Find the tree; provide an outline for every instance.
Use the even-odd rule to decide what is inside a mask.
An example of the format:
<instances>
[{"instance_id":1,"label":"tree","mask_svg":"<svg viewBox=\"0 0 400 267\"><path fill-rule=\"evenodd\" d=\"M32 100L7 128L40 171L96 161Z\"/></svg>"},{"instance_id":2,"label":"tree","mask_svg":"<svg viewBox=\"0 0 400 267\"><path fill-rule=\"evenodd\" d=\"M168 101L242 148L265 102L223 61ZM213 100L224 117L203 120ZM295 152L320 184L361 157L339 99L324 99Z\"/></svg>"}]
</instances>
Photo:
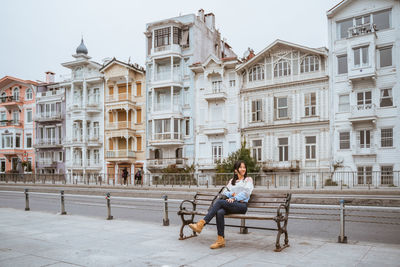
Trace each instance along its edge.
<instances>
[{"instance_id":1,"label":"tree","mask_svg":"<svg viewBox=\"0 0 400 267\"><path fill-rule=\"evenodd\" d=\"M239 160L243 160L246 164L248 173L255 173L259 172L260 168L255 159L252 158L250 149L246 148L246 142L241 143L241 148L234 152L229 155L228 158L224 159L224 160L217 163L217 173L233 173L234 171L234 166L235 162Z\"/></svg>"}]
</instances>

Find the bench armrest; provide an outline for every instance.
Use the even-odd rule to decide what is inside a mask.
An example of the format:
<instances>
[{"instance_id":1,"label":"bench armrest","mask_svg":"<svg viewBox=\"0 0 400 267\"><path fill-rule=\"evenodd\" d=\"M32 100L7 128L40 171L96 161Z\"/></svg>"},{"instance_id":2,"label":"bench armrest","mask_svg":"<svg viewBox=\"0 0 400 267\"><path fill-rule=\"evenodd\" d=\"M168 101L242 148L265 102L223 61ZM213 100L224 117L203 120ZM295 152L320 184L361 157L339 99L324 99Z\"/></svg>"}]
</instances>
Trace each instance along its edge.
<instances>
[{"instance_id":1,"label":"bench armrest","mask_svg":"<svg viewBox=\"0 0 400 267\"><path fill-rule=\"evenodd\" d=\"M184 204L187 203L191 203L192 205L192 209L193 207L192 211L195 211L196 209L196 203L192 200L183 200L180 205L179 209L181 210L179 211L186 210L187 210L185 206L184 208ZM178 214L180 213L178 210Z\"/></svg>"},{"instance_id":2,"label":"bench armrest","mask_svg":"<svg viewBox=\"0 0 400 267\"><path fill-rule=\"evenodd\" d=\"M276 218L279 220L287 220L289 211L288 206L289 205L284 204L280 204L277 210L277 214ZM284 216L282 213L281 209L284 209Z\"/></svg>"}]
</instances>

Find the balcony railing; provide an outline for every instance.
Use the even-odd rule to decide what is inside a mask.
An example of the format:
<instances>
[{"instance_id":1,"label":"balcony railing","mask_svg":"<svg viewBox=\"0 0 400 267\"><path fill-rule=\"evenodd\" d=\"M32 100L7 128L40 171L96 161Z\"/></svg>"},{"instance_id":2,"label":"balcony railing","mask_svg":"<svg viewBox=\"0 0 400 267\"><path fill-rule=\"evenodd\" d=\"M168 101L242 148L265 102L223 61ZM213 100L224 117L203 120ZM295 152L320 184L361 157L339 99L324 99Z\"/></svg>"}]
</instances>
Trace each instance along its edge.
<instances>
[{"instance_id":1,"label":"balcony railing","mask_svg":"<svg viewBox=\"0 0 400 267\"><path fill-rule=\"evenodd\" d=\"M172 80L171 77L171 71L169 71L157 72L154 77L154 82L164 81L168 81L181 82L182 80L182 76L179 70L174 70L172 77Z\"/></svg>"},{"instance_id":2,"label":"balcony railing","mask_svg":"<svg viewBox=\"0 0 400 267\"><path fill-rule=\"evenodd\" d=\"M160 166L177 165L185 165L187 160L186 158L163 158L161 159L148 159L147 162L149 166L151 166L155 167Z\"/></svg>"},{"instance_id":3,"label":"balcony railing","mask_svg":"<svg viewBox=\"0 0 400 267\"><path fill-rule=\"evenodd\" d=\"M107 122L106 125L106 129L125 129L123 128L133 129L134 123L129 121L120 121L118 122Z\"/></svg>"},{"instance_id":4,"label":"balcony railing","mask_svg":"<svg viewBox=\"0 0 400 267\"><path fill-rule=\"evenodd\" d=\"M166 132L164 133L156 133L152 135L152 141L167 140L183 140L182 135L181 133L175 132Z\"/></svg>"},{"instance_id":5,"label":"balcony railing","mask_svg":"<svg viewBox=\"0 0 400 267\"><path fill-rule=\"evenodd\" d=\"M35 121L46 121L61 120L62 118L62 113L60 112L56 112L58 113L37 113L34 118L35 118Z\"/></svg>"},{"instance_id":6,"label":"balcony railing","mask_svg":"<svg viewBox=\"0 0 400 267\"><path fill-rule=\"evenodd\" d=\"M152 54L159 53L163 53L163 52L167 53L171 53L174 52L180 54L182 53L182 50L180 45L176 44L170 44L172 45L167 45L156 47L152 49Z\"/></svg>"},{"instance_id":7,"label":"balcony railing","mask_svg":"<svg viewBox=\"0 0 400 267\"><path fill-rule=\"evenodd\" d=\"M353 123L358 121L362 122L363 121L372 121L377 119L376 109L376 105L374 104L364 104L362 105L356 105L352 106L351 111L351 115L349 119L349 120L353 122Z\"/></svg>"},{"instance_id":8,"label":"balcony railing","mask_svg":"<svg viewBox=\"0 0 400 267\"><path fill-rule=\"evenodd\" d=\"M51 90L43 92L38 92L37 94L37 98L39 99L44 97L57 96L63 96L64 94L64 90L59 89L57 90Z\"/></svg>"},{"instance_id":9,"label":"balcony railing","mask_svg":"<svg viewBox=\"0 0 400 267\"><path fill-rule=\"evenodd\" d=\"M350 37L367 34L368 33L374 32L376 31L376 27L375 25L371 25L371 23L366 23L364 24L355 26L348 29L348 37Z\"/></svg>"},{"instance_id":10,"label":"balcony railing","mask_svg":"<svg viewBox=\"0 0 400 267\"><path fill-rule=\"evenodd\" d=\"M62 144L62 140L58 139L37 139L35 145L36 147L45 146L61 146Z\"/></svg>"},{"instance_id":11,"label":"balcony railing","mask_svg":"<svg viewBox=\"0 0 400 267\"><path fill-rule=\"evenodd\" d=\"M154 107L154 111L157 112L167 112L171 111L171 105L168 103L155 103ZM173 103L172 112L181 112L182 110L182 108L181 103Z\"/></svg>"},{"instance_id":12,"label":"balcony railing","mask_svg":"<svg viewBox=\"0 0 400 267\"><path fill-rule=\"evenodd\" d=\"M106 157L109 158L131 158L135 157L135 153L134 151L126 150L109 150L107 151L106 152Z\"/></svg>"},{"instance_id":13,"label":"balcony railing","mask_svg":"<svg viewBox=\"0 0 400 267\"><path fill-rule=\"evenodd\" d=\"M22 126L22 121L12 120L1 120L0 122L0 126Z\"/></svg>"},{"instance_id":14,"label":"balcony railing","mask_svg":"<svg viewBox=\"0 0 400 267\"><path fill-rule=\"evenodd\" d=\"M0 103L12 103L23 102L23 98L21 96L17 97L13 96L3 96L1 97L0 98Z\"/></svg>"},{"instance_id":15,"label":"balcony railing","mask_svg":"<svg viewBox=\"0 0 400 267\"><path fill-rule=\"evenodd\" d=\"M40 159L36 162L40 165L52 165L57 163L57 161L50 158L46 158L44 159Z\"/></svg>"},{"instance_id":16,"label":"balcony railing","mask_svg":"<svg viewBox=\"0 0 400 267\"><path fill-rule=\"evenodd\" d=\"M117 101L130 101L134 102L134 96L128 93L119 93L121 94L113 95L109 95L106 97L106 101L108 102Z\"/></svg>"}]
</instances>

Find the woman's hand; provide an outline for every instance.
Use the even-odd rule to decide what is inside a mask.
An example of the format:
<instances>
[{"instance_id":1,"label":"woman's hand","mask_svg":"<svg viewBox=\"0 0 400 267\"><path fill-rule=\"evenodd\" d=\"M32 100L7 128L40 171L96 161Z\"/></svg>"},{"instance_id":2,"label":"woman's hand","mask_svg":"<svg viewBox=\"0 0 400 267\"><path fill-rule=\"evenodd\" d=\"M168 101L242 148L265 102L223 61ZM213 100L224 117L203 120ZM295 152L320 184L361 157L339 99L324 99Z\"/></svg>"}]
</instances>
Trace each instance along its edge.
<instances>
[{"instance_id":1,"label":"woman's hand","mask_svg":"<svg viewBox=\"0 0 400 267\"><path fill-rule=\"evenodd\" d=\"M226 200L230 203L232 203L236 200L234 198L230 198Z\"/></svg>"}]
</instances>

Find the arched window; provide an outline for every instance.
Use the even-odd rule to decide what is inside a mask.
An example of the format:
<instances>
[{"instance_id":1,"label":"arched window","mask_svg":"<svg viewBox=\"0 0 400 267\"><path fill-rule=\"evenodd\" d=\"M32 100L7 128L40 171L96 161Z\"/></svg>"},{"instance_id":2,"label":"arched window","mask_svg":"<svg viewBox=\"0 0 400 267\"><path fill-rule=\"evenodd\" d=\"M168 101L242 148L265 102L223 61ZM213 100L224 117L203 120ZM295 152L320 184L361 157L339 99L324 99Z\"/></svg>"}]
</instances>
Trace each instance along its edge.
<instances>
[{"instance_id":1,"label":"arched window","mask_svg":"<svg viewBox=\"0 0 400 267\"><path fill-rule=\"evenodd\" d=\"M250 82L260 80L264 80L265 76L264 70L264 66L261 64L259 64L253 67L249 70L249 80Z\"/></svg>"},{"instance_id":2,"label":"arched window","mask_svg":"<svg viewBox=\"0 0 400 267\"><path fill-rule=\"evenodd\" d=\"M82 78L83 76L83 68L81 67L79 67L75 69L75 78Z\"/></svg>"},{"instance_id":3,"label":"arched window","mask_svg":"<svg viewBox=\"0 0 400 267\"><path fill-rule=\"evenodd\" d=\"M0 99L1 103L2 103L6 102L7 98L7 96L5 92L4 92L2 93L1 94Z\"/></svg>"},{"instance_id":4,"label":"arched window","mask_svg":"<svg viewBox=\"0 0 400 267\"><path fill-rule=\"evenodd\" d=\"M32 100L33 96L31 87L30 89L29 87L26 91L26 100Z\"/></svg>"},{"instance_id":5,"label":"arched window","mask_svg":"<svg viewBox=\"0 0 400 267\"><path fill-rule=\"evenodd\" d=\"M13 99L14 101L18 101L19 99L19 87L14 87L13 90Z\"/></svg>"},{"instance_id":6,"label":"arched window","mask_svg":"<svg viewBox=\"0 0 400 267\"><path fill-rule=\"evenodd\" d=\"M276 77L289 76L291 73L290 64L288 60L285 60L281 59L275 64L274 69L274 77Z\"/></svg>"},{"instance_id":7,"label":"arched window","mask_svg":"<svg viewBox=\"0 0 400 267\"><path fill-rule=\"evenodd\" d=\"M317 71L319 70L319 58L316 56L306 56L301 63L301 73L303 73Z\"/></svg>"}]
</instances>

